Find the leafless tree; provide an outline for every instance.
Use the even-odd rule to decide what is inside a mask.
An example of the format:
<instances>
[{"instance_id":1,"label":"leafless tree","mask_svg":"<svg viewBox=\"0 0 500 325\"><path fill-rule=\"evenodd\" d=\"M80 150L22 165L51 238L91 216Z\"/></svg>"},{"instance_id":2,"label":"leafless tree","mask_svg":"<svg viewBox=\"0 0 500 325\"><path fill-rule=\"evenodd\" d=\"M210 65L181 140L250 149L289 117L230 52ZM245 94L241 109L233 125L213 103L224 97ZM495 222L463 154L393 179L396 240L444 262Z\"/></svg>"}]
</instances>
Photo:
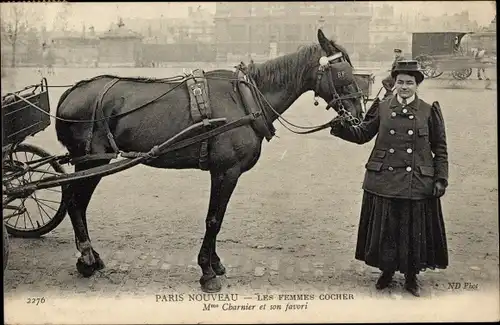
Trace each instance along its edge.
<instances>
[{"instance_id":1,"label":"leafless tree","mask_svg":"<svg viewBox=\"0 0 500 325\"><path fill-rule=\"evenodd\" d=\"M72 14L72 13L73 8L71 3L63 3L61 9L59 10L53 23L53 30L56 30L64 32L68 31L69 19L69 18Z\"/></svg>"},{"instance_id":2,"label":"leafless tree","mask_svg":"<svg viewBox=\"0 0 500 325\"><path fill-rule=\"evenodd\" d=\"M12 50L11 67L15 67L16 63L16 51L20 42L21 42L29 30L32 23L34 23L35 15L33 15L33 10L27 6L29 4L19 3L14 3L6 4L2 4L0 27L1 31L2 42L6 42L10 45Z\"/></svg>"}]
</instances>

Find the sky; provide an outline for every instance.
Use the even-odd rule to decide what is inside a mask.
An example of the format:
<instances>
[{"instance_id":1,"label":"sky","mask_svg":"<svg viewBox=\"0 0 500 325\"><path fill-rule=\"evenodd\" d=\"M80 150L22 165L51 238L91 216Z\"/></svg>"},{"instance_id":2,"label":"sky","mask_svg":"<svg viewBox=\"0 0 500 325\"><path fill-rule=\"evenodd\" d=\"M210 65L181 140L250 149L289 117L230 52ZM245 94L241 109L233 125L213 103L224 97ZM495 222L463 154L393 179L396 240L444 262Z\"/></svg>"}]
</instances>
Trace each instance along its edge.
<instances>
[{"instance_id":1,"label":"sky","mask_svg":"<svg viewBox=\"0 0 500 325\"><path fill-rule=\"evenodd\" d=\"M107 30L112 22L116 22L118 16L129 18L137 17L142 18L159 18L162 14L164 18L173 17L187 17L188 6L196 7L200 6L215 13L216 2L167 2L161 3L157 2L151 3L94 3L71 3L71 14L68 28L80 31L83 21L86 26L93 25L97 31ZM395 9L396 14L404 13L414 17L418 12L430 16L439 16L445 13L452 15L467 9L472 20L476 20L479 25L487 25L495 15L495 8L492 1L388 1ZM57 19L57 15L62 9L65 4L61 3L27 3L23 5L28 7L42 23L45 23L48 29L52 29L53 24ZM3 8L12 4L1 3L0 8ZM1 10L3 15L6 10Z\"/></svg>"},{"instance_id":2,"label":"sky","mask_svg":"<svg viewBox=\"0 0 500 325\"><path fill-rule=\"evenodd\" d=\"M463 11L469 11L469 18L477 21L479 25L485 25L489 24L495 15L495 11L494 1L427 1L429 2L421 1L395 1L393 2L385 2L395 7L395 11L407 13L414 15L419 12L431 17L440 16L446 13L449 15Z\"/></svg>"}]
</instances>

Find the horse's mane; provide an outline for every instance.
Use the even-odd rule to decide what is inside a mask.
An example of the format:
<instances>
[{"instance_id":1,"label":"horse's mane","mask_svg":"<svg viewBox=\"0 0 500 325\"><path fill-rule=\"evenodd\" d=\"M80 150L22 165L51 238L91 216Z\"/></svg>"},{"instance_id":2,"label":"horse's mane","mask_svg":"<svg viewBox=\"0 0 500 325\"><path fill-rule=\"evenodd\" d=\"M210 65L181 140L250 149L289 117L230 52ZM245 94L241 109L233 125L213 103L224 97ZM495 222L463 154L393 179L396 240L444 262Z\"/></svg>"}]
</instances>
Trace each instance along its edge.
<instances>
[{"instance_id":1,"label":"horse's mane","mask_svg":"<svg viewBox=\"0 0 500 325\"><path fill-rule=\"evenodd\" d=\"M319 59L322 50L319 44L315 44L302 47L297 52L286 54L259 64L252 63L248 65L248 70L250 75L254 80L258 88L264 91L273 89L286 87L290 83L300 79L310 67L313 58L317 57Z\"/></svg>"},{"instance_id":2,"label":"horse's mane","mask_svg":"<svg viewBox=\"0 0 500 325\"><path fill-rule=\"evenodd\" d=\"M290 53L267 61L263 63L259 64L252 63L248 65L248 69L251 76L255 81L258 88L262 90L268 90L285 87L291 83L300 79L310 69L312 64L316 64L322 55L322 48L318 43L304 46L294 53ZM345 48L333 42L332 43L344 56L351 66L353 66Z\"/></svg>"}]
</instances>

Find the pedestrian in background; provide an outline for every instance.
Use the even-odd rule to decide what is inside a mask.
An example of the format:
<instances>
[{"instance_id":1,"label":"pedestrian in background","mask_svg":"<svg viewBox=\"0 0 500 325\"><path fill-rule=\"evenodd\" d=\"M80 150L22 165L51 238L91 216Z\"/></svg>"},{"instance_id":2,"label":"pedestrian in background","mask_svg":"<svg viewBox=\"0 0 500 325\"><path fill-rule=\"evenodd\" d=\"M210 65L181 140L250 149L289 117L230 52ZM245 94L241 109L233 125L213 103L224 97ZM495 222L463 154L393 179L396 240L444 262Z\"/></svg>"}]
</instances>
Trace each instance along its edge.
<instances>
[{"instance_id":1,"label":"pedestrian in background","mask_svg":"<svg viewBox=\"0 0 500 325\"><path fill-rule=\"evenodd\" d=\"M377 135L373 150L365 166L366 170L363 186L363 194L355 258L364 262L368 265L379 268L382 272L376 284L376 289L384 289L389 285L396 271L403 273L405 277L404 288L416 296L420 296L420 286L417 280L417 275L428 268L446 268L448 264L448 255L446 234L440 198L443 196L448 185L448 158L445 125L440 106L436 100L431 106L417 95L418 86L423 82L424 76L416 60L398 61L391 74L395 81L396 95L381 101L377 99L367 113L363 122L357 126L345 125L341 116L334 119L331 125L331 134L347 141L359 144L367 143Z\"/></svg>"},{"instance_id":2,"label":"pedestrian in background","mask_svg":"<svg viewBox=\"0 0 500 325\"><path fill-rule=\"evenodd\" d=\"M486 50L483 48L478 47L476 48L472 48L471 51L476 62L482 63L486 63L489 61L486 57ZM477 76L478 80L484 80L481 76L481 71L485 81L485 88L487 89L491 89L491 81L487 74L486 73L486 69L483 67L478 67L477 70Z\"/></svg>"},{"instance_id":3,"label":"pedestrian in background","mask_svg":"<svg viewBox=\"0 0 500 325\"><path fill-rule=\"evenodd\" d=\"M54 75L55 73L53 65L54 65L55 61L54 53L53 52L52 47L54 46L54 42L52 39L52 45L50 45L45 42L42 45L42 62L43 68L45 73L42 74L40 70L40 72L43 76L46 75Z\"/></svg>"},{"instance_id":4,"label":"pedestrian in background","mask_svg":"<svg viewBox=\"0 0 500 325\"><path fill-rule=\"evenodd\" d=\"M387 98L388 96L392 95L393 91L392 90L394 87L394 78L393 78L390 73L386 78L382 80L382 84L386 91L384 98ZM393 71L398 61L406 60L401 49L396 48L395 50L394 48L394 60L390 71Z\"/></svg>"}]
</instances>

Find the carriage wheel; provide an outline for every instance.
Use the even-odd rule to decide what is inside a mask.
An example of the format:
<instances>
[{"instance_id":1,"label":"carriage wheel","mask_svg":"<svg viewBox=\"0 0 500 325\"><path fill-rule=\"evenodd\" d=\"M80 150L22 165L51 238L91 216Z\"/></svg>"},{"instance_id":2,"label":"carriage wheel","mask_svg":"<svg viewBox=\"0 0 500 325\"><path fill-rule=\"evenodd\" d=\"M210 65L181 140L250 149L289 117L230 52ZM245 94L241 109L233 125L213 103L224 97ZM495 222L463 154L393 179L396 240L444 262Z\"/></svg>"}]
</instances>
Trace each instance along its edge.
<instances>
[{"instance_id":1,"label":"carriage wheel","mask_svg":"<svg viewBox=\"0 0 500 325\"><path fill-rule=\"evenodd\" d=\"M437 65L434 61L432 57L425 55L421 55L416 58L420 65L423 70L424 75L428 77L429 78L436 78L442 75L444 73L438 69Z\"/></svg>"},{"instance_id":2,"label":"carriage wheel","mask_svg":"<svg viewBox=\"0 0 500 325\"><path fill-rule=\"evenodd\" d=\"M26 198L17 199L3 206L3 219L8 233L15 237L32 238L37 238L53 230L61 223L65 216L67 210L62 198L62 190L63 186L54 188L44 189L36 191ZM34 181L58 174L65 173L63 168L56 160L50 160L36 168L32 168L37 161L43 158L52 157L49 153L39 147L29 144L20 144L10 153L10 157L4 160L3 165L4 172L3 179L3 186L8 187L16 187L28 182ZM14 173L19 174L13 177Z\"/></svg>"},{"instance_id":3,"label":"carriage wheel","mask_svg":"<svg viewBox=\"0 0 500 325\"><path fill-rule=\"evenodd\" d=\"M465 69L452 71L452 75L455 79L460 80L465 80L471 76L472 72L472 68L467 68Z\"/></svg>"},{"instance_id":4,"label":"carriage wheel","mask_svg":"<svg viewBox=\"0 0 500 325\"><path fill-rule=\"evenodd\" d=\"M3 223L3 268L4 272L7 266L7 265L9 253L9 241L8 234L6 228L5 223Z\"/></svg>"}]
</instances>

